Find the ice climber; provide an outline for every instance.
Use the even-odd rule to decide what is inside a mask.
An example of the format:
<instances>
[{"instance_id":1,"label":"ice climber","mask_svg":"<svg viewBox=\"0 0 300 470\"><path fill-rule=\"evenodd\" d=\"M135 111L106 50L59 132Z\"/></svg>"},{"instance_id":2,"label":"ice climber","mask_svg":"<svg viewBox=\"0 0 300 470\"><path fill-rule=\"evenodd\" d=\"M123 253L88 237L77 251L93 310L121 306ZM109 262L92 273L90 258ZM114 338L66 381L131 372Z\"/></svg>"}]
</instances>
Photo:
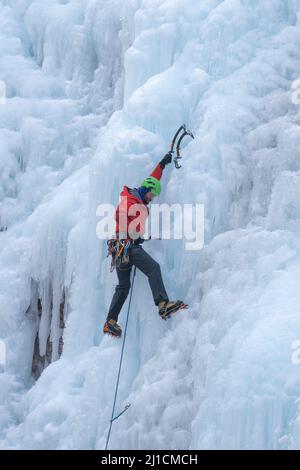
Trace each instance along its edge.
<instances>
[{"instance_id":1,"label":"ice climber","mask_svg":"<svg viewBox=\"0 0 300 470\"><path fill-rule=\"evenodd\" d=\"M142 247L145 224L149 212L148 205L161 191L161 185L160 180L165 166L172 162L172 152L168 152L152 172L150 176L143 180L139 188L130 188L125 185L122 191L119 204L116 210L115 218L116 222L116 237L108 242L109 254L112 254L112 266L116 268L118 280L103 329L103 332L119 337L123 334L120 326L117 322L120 311L127 297L131 286L130 275L133 264L135 266L147 276L152 293L154 302L158 309L158 313L162 319L166 319L173 313L186 305L180 300L174 301L169 300L163 281L159 263L152 258Z\"/></svg>"}]
</instances>

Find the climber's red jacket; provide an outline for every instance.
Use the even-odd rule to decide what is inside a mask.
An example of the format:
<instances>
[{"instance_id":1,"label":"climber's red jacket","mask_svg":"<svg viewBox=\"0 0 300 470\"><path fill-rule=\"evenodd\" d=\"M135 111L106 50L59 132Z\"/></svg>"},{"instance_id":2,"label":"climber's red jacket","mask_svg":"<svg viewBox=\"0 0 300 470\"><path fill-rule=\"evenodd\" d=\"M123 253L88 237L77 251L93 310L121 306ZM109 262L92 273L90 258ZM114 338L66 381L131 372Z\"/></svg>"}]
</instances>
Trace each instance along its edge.
<instances>
[{"instance_id":1,"label":"climber's red jacket","mask_svg":"<svg viewBox=\"0 0 300 470\"><path fill-rule=\"evenodd\" d=\"M145 230L145 225L149 212L147 205L142 200L136 188L131 189L125 185L120 195L121 198L115 214L116 226L116 238L123 239L128 239L132 238L135 239L139 237L143 237ZM150 176L154 177L160 181L163 172L160 163L159 163L152 172Z\"/></svg>"}]
</instances>

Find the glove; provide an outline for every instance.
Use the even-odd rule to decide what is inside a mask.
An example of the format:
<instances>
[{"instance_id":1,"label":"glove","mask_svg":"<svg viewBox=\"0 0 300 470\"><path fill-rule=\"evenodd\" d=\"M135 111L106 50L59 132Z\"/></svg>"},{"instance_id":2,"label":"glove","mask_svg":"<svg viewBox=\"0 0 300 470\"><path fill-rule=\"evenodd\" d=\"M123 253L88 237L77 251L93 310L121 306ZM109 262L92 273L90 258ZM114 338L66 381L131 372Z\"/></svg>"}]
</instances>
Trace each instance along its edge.
<instances>
[{"instance_id":1,"label":"glove","mask_svg":"<svg viewBox=\"0 0 300 470\"><path fill-rule=\"evenodd\" d=\"M172 153L173 152L169 151L160 162L161 168L164 169L167 164L171 163L172 159Z\"/></svg>"}]
</instances>

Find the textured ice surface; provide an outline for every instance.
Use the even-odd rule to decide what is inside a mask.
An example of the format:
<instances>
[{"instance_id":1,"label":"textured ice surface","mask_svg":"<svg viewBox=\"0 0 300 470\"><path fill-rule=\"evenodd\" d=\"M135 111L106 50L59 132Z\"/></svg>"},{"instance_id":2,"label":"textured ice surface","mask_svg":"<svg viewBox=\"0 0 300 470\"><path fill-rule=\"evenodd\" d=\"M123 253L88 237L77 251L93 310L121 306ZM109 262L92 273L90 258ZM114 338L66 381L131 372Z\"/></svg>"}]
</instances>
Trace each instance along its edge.
<instances>
[{"instance_id":1,"label":"textured ice surface","mask_svg":"<svg viewBox=\"0 0 300 470\"><path fill-rule=\"evenodd\" d=\"M166 323L158 318L145 277L137 273L117 407L118 412L129 402L132 406L113 426L110 447L118 449L245 449L249 448L278 449L300 448L299 367L292 362L293 342L299 340L300 210L299 107L291 99L291 83L300 76L300 8L298 0L176 0L48 1L13 0L0 2L0 77L7 85L7 104L0 107L0 337L6 341L8 364L0 376L0 444L1 448L36 449L99 449L105 446L121 344L101 333L116 279L109 272L105 244L96 239L96 206L102 202L116 203L123 184L138 185L166 151L175 129L183 122L193 129L196 139L185 148L182 170L166 167L160 203L205 203L205 248L200 252L186 252L182 241L153 242L144 247L160 262L170 298L184 298L191 306ZM37 327L42 354L46 352L49 333L54 360L59 356L60 308L65 295L64 349L61 358L48 366L35 384L30 376L34 341ZM35 312L26 313L38 296L42 299L41 321L37 326ZM126 305L119 319L124 326Z\"/></svg>"}]
</instances>

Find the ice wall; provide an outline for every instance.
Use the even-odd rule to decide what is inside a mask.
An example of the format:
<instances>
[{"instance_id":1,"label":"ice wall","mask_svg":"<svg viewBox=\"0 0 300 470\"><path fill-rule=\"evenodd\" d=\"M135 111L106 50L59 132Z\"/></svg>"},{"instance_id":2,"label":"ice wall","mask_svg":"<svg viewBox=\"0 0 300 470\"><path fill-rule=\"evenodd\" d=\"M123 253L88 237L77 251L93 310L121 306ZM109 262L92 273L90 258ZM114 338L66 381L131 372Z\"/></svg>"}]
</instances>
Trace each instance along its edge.
<instances>
[{"instance_id":1,"label":"ice wall","mask_svg":"<svg viewBox=\"0 0 300 470\"><path fill-rule=\"evenodd\" d=\"M132 42L130 25L131 7L123 8L120 2L99 2L75 0L71 2L13 1L1 2L0 9L1 58L0 75L6 86L6 104L0 106L0 141L1 145L0 166L0 222L1 228L0 297L1 301L0 336L6 343L8 361L5 374L1 374L1 435L5 435L6 425L15 420L15 403L21 396L13 392L30 385L31 369L37 378L45 366L60 356L63 345L62 336L71 303L71 286L77 272L84 267L82 239L85 243L85 229L88 211L89 161L96 148L99 129L106 123L113 112L122 107L123 99L124 51ZM116 8L122 16L115 16Z\"/></svg>"},{"instance_id":2,"label":"ice wall","mask_svg":"<svg viewBox=\"0 0 300 470\"><path fill-rule=\"evenodd\" d=\"M174 130L184 121L192 128L197 138L185 148L183 170L167 168L163 177L163 191L159 201L205 204L205 247L200 253L185 252L183 242L153 242L145 248L160 261L170 297L184 298L192 307L165 324L157 316L146 280L137 274L118 404L120 410L129 401L132 407L114 424L110 446L117 449L256 448L299 448L298 425L299 368L292 361L292 343L297 340L299 293L299 107L291 101L291 83L300 76L299 2L295 0L218 0L202 1L147 0L122 2L51 2L38 22L38 2L12 2L2 8L1 14L20 41L4 42L11 56L16 44L35 70L37 84L20 121L27 119L41 86L56 103L49 122L50 103L44 103L43 118L38 126L50 127L50 133L36 143L36 151L31 152L34 138L23 153L23 161L34 162L32 172L40 171L35 193L48 174L52 177L37 197L14 198L15 215L1 234L1 334L6 336L11 354L7 372L1 375L1 446L7 448L104 448L121 345L111 338L102 337L101 329L116 279L108 274L104 243L95 238L96 206L102 202L116 202L123 183L136 186L166 151ZM51 316L51 340L59 348L59 320L63 291L68 293L66 327L63 334L64 348L62 357L47 367L33 387L27 391L33 345L33 320L24 314L30 303L31 279L37 281L42 296L50 290L56 292L43 317L46 324ZM28 164L22 174L2 180L8 186L23 175L24 185L33 186ZM47 161L54 140L57 144L54 168ZM47 327L38 332L46 349L47 332ZM71 139L67 130L70 123L79 131ZM53 91L53 83L61 83L61 95ZM31 124L23 129L25 141L30 135ZM70 141L77 151L68 153ZM12 109L10 120L16 119L16 110ZM20 86L14 93L21 99ZM119 321L124 324L125 308ZM4 132L13 131L7 123Z\"/></svg>"}]
</instances>

